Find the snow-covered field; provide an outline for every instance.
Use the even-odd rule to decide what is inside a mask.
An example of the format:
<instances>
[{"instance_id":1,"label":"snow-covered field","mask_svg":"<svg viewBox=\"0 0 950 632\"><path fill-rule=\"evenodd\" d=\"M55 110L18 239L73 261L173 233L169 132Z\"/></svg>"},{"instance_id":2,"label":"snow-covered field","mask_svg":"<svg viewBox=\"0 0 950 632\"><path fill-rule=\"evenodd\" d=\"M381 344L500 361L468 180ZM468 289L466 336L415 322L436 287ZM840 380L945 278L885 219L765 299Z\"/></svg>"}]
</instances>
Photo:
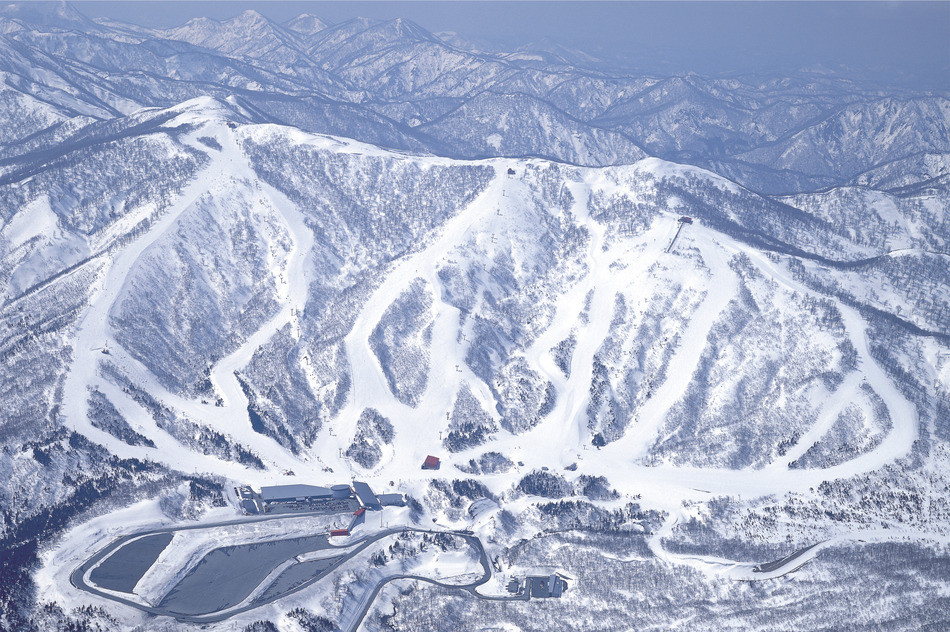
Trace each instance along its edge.
<instances>
[{"instance_id":1,"label":"snow-covered field","mask_svg":"<svg viewBox=\"0 0 950 632\"><path fill-rule=\"evenodd\" d=\"M163 29L89 19L71 4L27 3L0 7L0 545L0 631L239 629L252 632L347 629L362 619L364 630L733 629L950 629L950 175L950 101L945 91L877 84L828 67L753 76L654 76L545 41L510 52L398 20L357 19L330 25L309 14L279 25L252 10L222 22L205 18ZM323 534L350 525L352 514L254 519L240 514L237 487L349 482L406 495L406 507L370 511L349 537ZM511 599L507 582L556 573L570 579L560 599ZM147 615L135 608L217 609L230 617L218 623ZM155 553L132 593L83 591L82 582L125 588ZM442 459L438 470L420 468L429 455ZM231 568L230 552L255 561Z\"/></svg>"},{"instance_id":2,"label":"snow-covered field","mask_svg":"<svg viewBox=\"0 0 950 632\"><path fill-rule=\"evenodd\" d=\"M618 511L635 499L638 510L664 519L627 517L623 528L646 534L656 558L722 578L757 580L779 577L843 542L911 540L947 543L938 525L884 531L812 520L800 541L788 536L788 552L816 544L799 558L766 573L752 573L753 562L667 551L663 543L696 506L723 496L752 503L789 497L820 504L822 484L862 477L907 459L920 435L919 409L876 358L866 316L852 303L820 291L789 267L790 258L758 249L715 227L716 222L671 193L681 178L706 178L699 170L674 169L655 159L612 170L567 167L542 161L490 160L472 163L489 174L483 185L396 254L367 249L362 259L338 250L327 265L326 240L305 201L328 186L342 189L385 174L469 167L449 160L392 153L365 144L267 126L230 126L227 104L203 98L178 107L165 128L189 127L178 142L208 157L199 173L162 209L142 208L139 215L158 214L149 229L100 256L103 265L70 340L73 351L63 389L62 422L122 459L148 460L179 471L220 477L231 484L330 483L351 476L381 489L404 492L422 503L415 512L386 510L380 523L473 529L494 557L507 544L546 530L535 506L570 495L601 476L610 495L578 497L604 511ZM170 524L152 501L77 525L47 554L37 577L43 598L76 607L90 598L67 585L72 568L120 534ZM260 401L278 402L257 377L250 387L238 377L281 335L287 370L306 374L306 396L322 404L313 435L293 451L280 436L254 426ZM212 548L312 530L310 521L286 520L179 533L138 585L139 598L154 603ZM367 290L340 312L345 336L320 340L311 322L315 288L328 293L327 268L353 280L372 274ZM351 182L326 182L318 172L281 191L279 176L258 172L261 147L275 153L301 152L315 161L345 161ZM216 308L148 321L156 269L172 275L180 297L199 275ZM819 468L812 456L847 411L865 447ZM450 415L463 391L481 411L474 419L488 432L446 454L444 436L461 422ZM103 395L133 430L149 441L134 444L92 423L87 402L93 390ZM471 573L462 553L420 557L415 563L436 579ZM229 235L257 249L227 265L204 247ZM228 450L200 450L188 433L210 428ZM385 222L386 196L400 194L380 184L369 222ZM328 383L326 366L315 367L312 353L336 353L341 362ZM176 365L206 377L202 386L182 388ZM366 468L349 456L369 440L377 454ZM32 237L16 221L4 229L4 238L17 243ZM741 199L741 188L710 176L707 186ZM384 420L375 430L356 423L370 408ZM943 342L922 340L922 353L939 360ZM235 515L228 507L203 514L199 525ZM494 500L465 512L471 489ZM419 468L429 454L443 457L438 472ZM308 599L306 590L286 604L266 606L272 614ZM507 465L472 469L490 452ZM681 214L696 213L670 248ZM124 329L141 320L146 346ZM947 370L935 368L935 388L947 389ZM568 492L533 492L543 479ZM214 218L200 233L191 228L202 213ZM261 465L252 467L233 454L251 454ZM329 405L331 392L345 395L337 409ZM136 622L135 615L104 603L106 608ZM243 316L257 300L263 312ZM33 233L51 234L48 221ZM189 340L200 346L189 359Z\"/></svg>"}]
</instances>

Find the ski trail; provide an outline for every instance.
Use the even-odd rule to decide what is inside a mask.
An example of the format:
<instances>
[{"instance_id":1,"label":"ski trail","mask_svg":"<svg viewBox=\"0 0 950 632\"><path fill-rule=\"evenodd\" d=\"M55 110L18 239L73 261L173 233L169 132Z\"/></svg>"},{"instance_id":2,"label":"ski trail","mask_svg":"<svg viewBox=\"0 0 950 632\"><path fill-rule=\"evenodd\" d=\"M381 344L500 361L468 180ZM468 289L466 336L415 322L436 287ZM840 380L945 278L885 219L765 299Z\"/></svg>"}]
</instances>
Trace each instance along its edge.
<instances>
[{"instance_id":1,"label":"ski trail","mask_svg":"<svg viewBox=\"0 0 950 632\"><path fill-rule=\"evenodd\" d=\"M915 435L916 412L871 359L863 322L855 311L839 304L849 337L855 342L862 368L847 379L820 408L820 418L783 460L756 471L700 467L637 467L662 426L670 408L687 388L712 327L738 291L737 277L727 262L734 253L747 252L760 269L796 292L814 294L776 268L769 259L724 236L695 223L688 236L709 269L708 291L697 306L667 367L667 378L642 409L639 422L619 440L579 462L578 472L596 476L610 470L621 474L610 479L619 491L641 495L655 507L673 507L684 500L708 499L713 495L763 496L791 491L804 492L826 480L867 472L905 453ZM575 200L572 212L578 224L586 226L590 235L587 254L588 274L558 298L552 322L524 353L530 364L556 386L558 399L554 411L532 430L517 436L502 432L488 445L516 460L523 460L526 468L556 465L559 456L574 461L572 452L586 436L586 410L593 358L607 336L616 293L636 294L636 285L667 243L660 234L674 228L674 218L663 218L639 238L619 240L605 252L603 244L606 227L592 220L587 211L590 182L568 183ZM385 402L395 402L367 340L385 310L413 278L422 277L435 287L438 255L448 251L447 244L462 242L463 233L475 224L459 217L445 231L439 242L389 271L387 279L361 313L361 323L346 341L357 390L347 410L350 438L361 407L374 401L364 383L374 381ZM886 402L895 425L876 450L826 470L789 470L787 465L827 431L865 378ZM445 392L453 393L462 380L481 381L469 374L464 362L465 342L458 339L458 311L436 299L429 385L438 379ZM376 473L417 468L419 455L442 447L432 437L452 403L443 397L437 404L429 388L417 410L396 403L389 408L397 428L407 428L419 438L414 448L377 468ZM553 364L549 349L572 333L577 340L568 377ZM577 320L589 292L591 297L588 323ZM627 268L611 269L614 261L623 261ZM459 237L445 238L457 228ZM473 448L472 456L488 446ZM486 203L481 215L492 210ZM468 451L458 454L467 459Z\"/></svg>"},{"instance_id":2,"label":"ski trail","mask_svg":"<svg viewBox=\"0 0 950 632\"><path fill-rule=\"evenodd\" d=\"M856 372L851 374L846 384L850 384L861 377L873 388L884 401L892 421L891 430L876 448L841 464L817 471L824 474L830 479L856 475L875 469L900 458L908 453L917 437L919 421L916 409L896 387L893 382L872 357L869 347L866 323L857 310L832 297L841 315L848 336L858 352L859 364ZM819 298L825 298L793 279L783 267L778 266L758 251L749 250L747 253L759 269L790 289ZM834 420L824 419L828 426L815 428L800 439L793 451L802 454L829 429ZM768 466L775 469L785 464L784 460ZM843 407L849 402L842 402Z\"/></svg>"},{"instance_id":3,"label":"ski trail","mask_svg":"<svg viewBox=\"0 0 950 632\"><path fill-rule=\"evenodd\" d=\"M195 139L202 134L217 137L225 150L208 153L212 160L146 233L128 243L101 274L91 292L90 305L76 326L72 361L64 383L62 422L122 457L156 460L182 471L201 470L251 482L272 482L273 471L255 472L240 464L196 453L157 426L148 411L96 372L104 340L114 350L110 359L158 401L193 421L218 430L251 449L272 468L293 468L299 477L325 477L314 460L352 473L352 465L340 453L356 434L356 421L364 408L375 407L396 426L398 451L384 445L384 458L371 474L395 479L417 469L423 455L443 450L440 433L460 385L467 381L483 400L487 387L465 364L471 323L460 323L461 311L442 301L438 270L447 253L471 240L484 247L492 231L503 235L518 222L496 214L496 208L521 210L521 184L508 179L500 162L493 162L496 176L481 194L446 222L428 245L390 264L383 281L369 297L343 343L353 385L347 402L334 424L334 438L318 441L307 455L296 458L274 440L252 431L247 412L247 399L235 375L274 334L303 311L309 287L308 270L314 239L299 210L281 193L260 182L232 133L220 122L204 123L183 141L203 150ZM670 409L687 388L712 328L738 290L736 276L727 263L733 252L746 252L757 268L791 290L824 298L790 277L788 271L764 255L696 223L685 233L709 269L709 288L692 315L668 364L666 377L622 438L578 463L577 475L616 472L609 480L622 493L641 494L646 505L673 509L684 500L705 500L714 495L760 496L806 491L824 481L854 476L878 468L906 455L917 435L917 411L871 357L865 322L856 310L836 301L848 335L858 352L859 366L821 407L819 418L785 457L759 470L636 465L656 438ZM108 313L122 294L129 272L142 255L175 226L179 218L214 182L251 182L262 204L277 211L290 238L291 248L270 268L278 271L278 311L245 341L211 367L211 378L224 406L208 404L168 392L148 370L117 345L109 332ZM502 432L478 451L498 450L533 467L553 465L588 441L587 410L594 358L608 336L617 293L634 296L651 264L664 255L661 234L673 228L674 217L660 217L643 236L618 239L605 250L607 227L589 216L590 174L581 181L565 183L575 199L570 214L588 230L587 274L557 298L553 321L525 352L529 365L555 384L558 399L554 410L531 431L517 436ZM425 280L433 296L428 386L415 409L396 400L368 340L386 310L417 277ZM827 432L863 379L883 398L892 420L891 429L876 448L832 468L792 471L787 466ZM128 445L88 423L86 405L89 386L100 388L134 429L156 442L156 449ZM577 340L567 377L555 366L549 349L573 332ZM577 319L590 295L588 322Z\"/></svg>"},{"instance_id":4,"label":"ski trail","mask_svg":"<svg viewBox=\"0 0 950 632\"><path fill-rule=\"evenodd\" d=\"M557 396L554 410L537 427L521 436L528 444L546 446L537 453L576 452L577 448L587 443L589 434L587 409L590 401L590 386L593 376L593 361L609 334L617 296L623 292L630 292L641 280L661 252L659 235L667 228L664 222L659 222L634 241L624 240L605 249L606 226L589 216L590 185L583 182L566 183L575 201L571 211L577 222L586 228L590 237L587 255L588 274L557 300L556 314L551 324L526 352L528 363L554 384ZM559 342L573 333L576 341L567 376L555 365L550 350ZM584 309L588 294L590 298L587 323L583 323L577 318ZM616 271L611 267L621 260L626 266Z\"/></svg>"},{"instance_id":5,"label":"ski trail","mask_svg":"<svg viewBox=\"0 0 950 632\"><path fill-rule=\"evenodd\" d=\"M403 450L390 465L401 467L417 461L423 452L439 449L439 441L432 441L431 427L440 422L451 407L453 397L463 379L479 382L464 362L467 345L458 343L460 310L442 301L438 269L446 254L469 237L476 225L490 225L503 198L504 182L504 167L499 163L493 163L496 173L492 182L472 202L444 224L439 235L423 248L393 263L386 273L386 277L363 305L353 327L344 339L344 347L351 374L352 386L348 400L335 422L338 446L336 453L321 452L321 457L334 462L345 468L350 466L339 458L339 449L345 447L356 434L356 423L364 408L371 407L390 419L401 432L413 432L421 427L430 429L426 433L417 432L418 439L428 438L428 443L416 443L416 450ZM399 401L392 392L377 358L370 345L370 336L389 307L418 277L424 279L433 298L432 340L428 371L428 384L416 409ZM431 388L434 382L438 382L438 388Z\"/></svg>"},{"instance_id":6,"label":"ski trail","mask_svg":"<svg viewBox=\"0 0 950 632\"><path fill-rule=\"evenodd\" d=\"M274 440L252 431L247 411L247 400L234 373L248 363L256 350L292 319L292 314L303 309L308 290L307 263L313 244L313 234L306 226L301 213L285 196L268 185L260 183L234 138L221 121L210 121L181 141L203 151L195 139L201 135L213 135L225 147L220 153L208 152L211 162L199 176L185 188L178 200L147 233L127 246L116 258L93 293L89 309L77 328L74 358L65 382L63 422L121 456L153 459L185 471L199 468L234 478L257 478L246 466L193 452L158 427L150 415L128 396L97 375L96 368L102 356L94 349L106 341L113 361L155 399L192 420L222 432L250 448L267 463L284 468L289 465L305 472L312 467L293 456ZM125 290L125 280L139 258L166 234L177 227L179 217L204 194L221 182L243 182L255 183L255 192L277 210L291 237L292 245L284 260L277 289L280 308L276 314L234 351L216 363L211 372L212 382L224 401L224 406L214 406L170 393L145 366L130 356L110 335L107 315ZM131 446L92 426L86 417L86 391L89 385L97 385L133 427L156 443L156 449Z\"/></svg>"},{"instance_id":7,"label":"ski trail","mask_svg":"<svg viewBox=\"0 0 950 632\"><path fill-rule=\"evenodd\" d=\"M185 188L175 204L141 237L133 241L118 255L90 293L90 305L77 326L73 347L74 351L73 359L64 383L61 421L67 426L106 446L116 454L124 456L137 457L139 453L126 444L95 428L90 424L86 416L87 386L100 381L95 371L102 356L98 349L108 338L107 334L108 312L123 290L125 280L137 259L150 247L175 226L179 216L197 200L205 191L209 182L224 176L225 170L219 160L213 160L200 176Z\"/></svg>"},{"instance_id":8,"label":"ski trail","mask_svg":"<svg viewBox=\"0 0 950 632\"><path fill-rule=\"evenodd\" d=\"M819 417L813 425L804 433L800 436L794 446L787 451L785 455L776 459L765 467L785 468L805 454L813 445L826 435L845 408L852 402L854 397L858 396L862 375L853 371L835 391L826 393Z\"/></svg>"},{"instance_id":9,"label":"ski trail","mask_svg":"<svg viewBox=\"0 0 950 632\"><path fill-rule=\"evenodd\" d=\"M644 403L640 409L637 423L628 425L624 436L602 448L601 452L622 453L632 460L645 455L657 436L671 407L687 389L695 370L706 347L710 331L738 290L736 275L729 267L726 255L711 238L708 229L696 224L693 231L693 244L697 247L710 271L705 297L695 310L682 335L680 344L669 362L666 373L667 378Z\"/></svg>"},{"instance_id":10,"label":"ski trail","mask_svg":"<svg viewBox=\"0 0 950 632\"><path fill-rule=\"evenodd\" d=\"M570 377L574 375L574 366L570 366L567 376L556 366L550 352L553 347L570 336L573 331L576 337L590 328L582 325L578 318L584 310L586 298L596 285L592 265L598 251L602 249L604 233L604 227L590 218L588 207L590 188L585 182L565 182L562 187L568 186L574 201L571 211L576 225L582 222L588 231L589 239L587 254L587 274L556 299L555 315L547 328L539 335L525 352L525 359L532 368L538 371L555 386L558 397L558 404L552 414L552 418L558 418L569 390ZM577 353L572 353L572 365Z\"/></svg>"},{"instance_id":11,"label":"ski trail","mask_svg":"<svg viewBox=\"0 0 950 632\"><path fill-rule=\"evenodd\" d=\"M587 256L588 262L588 274L571 300L571 306L576 308L578 298L582 301L592 291L587 324L578 326L577 341L571 360L569 376L557 393L558 397L555 409L548 417L560 426L558 432L552 432L549 424L542 423L538 426L547 426L543 435L557 446L570 446L571 450L582 443L587 431L586 422L586 409L589 399L587 387L590 383L593 369L593 357L608 334L617 292L615 287L609 283L611 257L603 248L606 227L589 216L590 184L572 183L566 184L575 200L572 211L575 216L589 231L590 239ZM564 312L563 316L566 320L571 316ZM576 319L579 312L575 312L572 317Z\"/></svg>"},{"instance_id":12,"label":"ski trail","mask_svg":"<svg viewBox=\"0 0 950 632\"><path fill-rule=\"evenodd\" d=\"M837 465L822 469L789 469L783 462L775 463L758 470L737 470L720 468L661 465L657 467L631 466L631 455L636 454L636 445L632 446L630 434L600 450L594 465L587 461L580 462L578 471L593 475L605 471L624 472L623 476L611 480L618 490L633 494L639 493L654 506L674 510L683 500L704 500L716 495L740 495L744 497L757 497L790 492L804 493L825 481L852 477L877 469L906 455L917 435L918 418L915 408L900 392L870 355L865 322L857 311L838 302L848 336L857 349L860 362L856 379L865 379L885 402L892 420L892 429L875 449ZM761 253L745 250L759 267L790 288L799 292L820 296L791 279L785 271L776 267ZM725 246L738 252L744 250L724 236L718 235ZM644 433L641 421L639 441L641 446L652 437L649 433ZM685 388L686 376L678 380L680 389ZM688 369L695 366L695 358L686 363ZM814 428L814 435L823 434L823 428ZM679 375L671 364L670 375ZM832 406L824 411L831 415L834 410ZM842 398L849 393L845 388Z\"/></svg>"},{"instance_id":13,"label":"ski trail","mask_svg":"<svg viewBox=\"0 0 950 632\"><path fill-rule=\"evenodd\" d=\"M226 406L230 404L247 408L247 399L234 373L248 364L258 348L267 342L285 325L293 322L293 316L303 311L307 298L310 281L307 271L307 263L311 255L314 243L314 233L306 226L303 216L297 207L282 193L258 178L230 133L227 137L232 153L242 156L239 173L255 183L255 187L280 214L291 235L292 247L285 260L287 269L281 272L278 286L281 308L272 318L252 335L237 349L217 362L211 372L212 381L221 394Z\"/></svg>"}]
</instances>

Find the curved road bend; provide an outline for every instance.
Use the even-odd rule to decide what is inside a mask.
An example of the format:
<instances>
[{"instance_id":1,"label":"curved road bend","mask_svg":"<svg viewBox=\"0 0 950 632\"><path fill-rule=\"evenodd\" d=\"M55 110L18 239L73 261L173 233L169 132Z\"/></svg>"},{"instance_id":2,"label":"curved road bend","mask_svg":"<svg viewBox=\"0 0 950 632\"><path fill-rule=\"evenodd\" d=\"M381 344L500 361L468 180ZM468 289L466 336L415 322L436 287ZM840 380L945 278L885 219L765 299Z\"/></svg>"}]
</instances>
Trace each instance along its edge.
<instances>
[{"instance_id":1,"label":"curved road bend","mask_svg":"<svg viewBox=\"0 0 950 632\"><path fill-rule=\"evenodd\" d=\"M752 570L753 573L771 573L792 562L814 548L824 542L819 542L804 548L800 549L785 557L775 561L755 566ZM807 560L800 565L788 570L782 574L787 574L801 568L807 561Z\"/></svg>"},{"instance_id":2,"label":"curved road bend","mask_svg":"<svg viewBox=\"0 0 950 632\"><path fill-rule=\"evenodd\" d=\"M479 562L483 569L483 575L473 582L466 584L446 584L430 578L412 575L398 575L387 578L378 583L363 605L351 629L358 628L379 592L386 583L399 579L409 579L422 581L446 588L466 591L480 599L495 600L525 600L523 596L482 596L474 590L491 579L491 570L485 550L480 540L469 532L449 531L437 531L429 529L398 528L385 530L366 537L347 546L351 551L342 555L334 564L308 580L291 589L262 601L254 601L247 605L208 615L186 615L163 608L148 606L114 594L108 593L86 582L85 576L95 565L132 539L144 536L190 530L205 529L270 520L325 515L320 513L303 514L270 516L246 520L230 521L180 527L172 527L134 533L118 538L75 569L70 576L71 584L81 590L131 607L153 615L173 617L180 621L194 623L214 623L262 606L307 588L327 575L377 541L394 534L412 532L436 534L446 533L461 537L474 546L479 554Z\"/></svg>"},{"instance_id":3,"label":"curved road bend","mask_svg":"<svg viewBox=\"0 0 950 632\"><path fill-rule=\"evenodd\" d=\"M361 624L382 588L389 582L404 579L426 582L443 588L464 591L480 599L492 601L528 601L530 597L527 591L522 595L504 596L487 596L476 592L476 588L488 582L491 577L491 569L487 555L481 542L477 537L468 532L452 531L438 531L406 528L402 531L412 531L424 533L449 533L456 536L461 537L473 545L479 551L479 559L484 571L482 576L471 583L463 584L447 584L434 579L422 576L401 574L386 578L380 581L369 595L365 598L358 614L349 628L350 632L355 632Z\"/></svg>"},{"instance_id":4,"label":"curved road bend","mask_svg":"<svg viewBox=\"0 0 950 632\"><path fill-rule=\"evenodd\" d=\"M166 616L176 616L175 614L160 608L150 607L103 591L87 583L84 578L85 574L103 559L131 540L145 536L178 532L240 525L274 520L324 516L329 515L322 512L305 512L301 513L273 515L185 526L169 527L151 530L135 532L118 538L76 568L70 576L70 581L73 586L84 591L127 605L148 613Z\"/></svg>"}]
</instances>

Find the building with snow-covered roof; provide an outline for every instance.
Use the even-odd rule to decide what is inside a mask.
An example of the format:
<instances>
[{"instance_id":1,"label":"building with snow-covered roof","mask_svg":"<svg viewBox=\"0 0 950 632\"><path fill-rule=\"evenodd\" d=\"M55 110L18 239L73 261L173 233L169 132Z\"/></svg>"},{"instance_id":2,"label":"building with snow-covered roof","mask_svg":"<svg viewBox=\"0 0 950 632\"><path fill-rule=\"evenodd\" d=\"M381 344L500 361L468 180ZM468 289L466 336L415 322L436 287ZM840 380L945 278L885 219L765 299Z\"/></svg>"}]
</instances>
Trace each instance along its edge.
<instances>
[{"instance_id":1,"label":"building with snow-covered roof","mask_svg":"<svg viewBox=\"0 0 950 632\"><path fill-rule=\"evenodd\" d=\"M317 486L298 484L293 484L289 485L267 486L261 488L261 494L262 500L266 503L323 500L332 498L332 491L328 488Z\"/></svg>"},{"instance_id":2,"label":"building with snow-covered roof","mask_svg":"<svg viewBox=\"0 0 950 632\"><path fill-rule=\"evenodd\" d=\"M560 598L568 586L565 578L556 573L546 576L530 576L526 578L525 583L526 590L531 598Z\"/></svg>"},{"instance_id":3,"label":"building with snow-covered roof","mask_svg":"<svg viewBox=\"0 0 950 632\"><path fill-rule=\"evenodd\" d=\"M406 502L405 495L401 493L390 493L386 494L378 494L377 499L382 506L405 506Z\"/></svg>"},{"instance_id":4,"label":"building with snow-covered roof","mask_svg":"<svg viewBox=\"0 0 950 632\"><path fill-rule=\"evenodd\" d=\"M345 484L338 484L336 485L332 485L331 489L333 497L341 499L344 498L348 498L352 495L352 491L349 485Z\"/></svg>"},{"instance_id":5,"label":"building with snow-covered roof","mask_svg":"<svg viewBox=\"0 0 950 632\"><path fill-rule=\"evenodd\" d=\"M382 508L377 497L368 484L354 481L353 484L353 488L360 503L365 508L373 510L378 510Z\"/></svg>"}]
</instances>

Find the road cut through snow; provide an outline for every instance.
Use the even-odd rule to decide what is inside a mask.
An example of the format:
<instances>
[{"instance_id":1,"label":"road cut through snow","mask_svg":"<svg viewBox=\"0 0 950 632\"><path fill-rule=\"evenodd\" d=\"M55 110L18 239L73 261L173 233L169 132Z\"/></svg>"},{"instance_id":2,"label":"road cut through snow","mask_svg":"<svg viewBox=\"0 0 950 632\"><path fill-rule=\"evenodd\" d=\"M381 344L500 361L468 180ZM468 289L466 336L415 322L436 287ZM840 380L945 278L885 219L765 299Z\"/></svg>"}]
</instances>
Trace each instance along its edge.
<instances>
[{"instance_id":1,"label":"road cut through snow","mask_svg":"<svg viewBox=\"0 0 950 632\"><path fill-rule=\"evenodd\" d=\"M669 515L660 529L647 539L648 546L656 557L671 564L688 566L708 575L735 581L759 581L779 578L796 571L819 556L824 550L856 544L914 541L926 542L945 547L950 545L950 537L912 529L870 529L837 534L793 551L779 560L765 560L757 562L742 562L710 555L672 553L662 547L662 540L671 536L674 526L688 517L682 507Z\"/></svg>"}]
</instances>

